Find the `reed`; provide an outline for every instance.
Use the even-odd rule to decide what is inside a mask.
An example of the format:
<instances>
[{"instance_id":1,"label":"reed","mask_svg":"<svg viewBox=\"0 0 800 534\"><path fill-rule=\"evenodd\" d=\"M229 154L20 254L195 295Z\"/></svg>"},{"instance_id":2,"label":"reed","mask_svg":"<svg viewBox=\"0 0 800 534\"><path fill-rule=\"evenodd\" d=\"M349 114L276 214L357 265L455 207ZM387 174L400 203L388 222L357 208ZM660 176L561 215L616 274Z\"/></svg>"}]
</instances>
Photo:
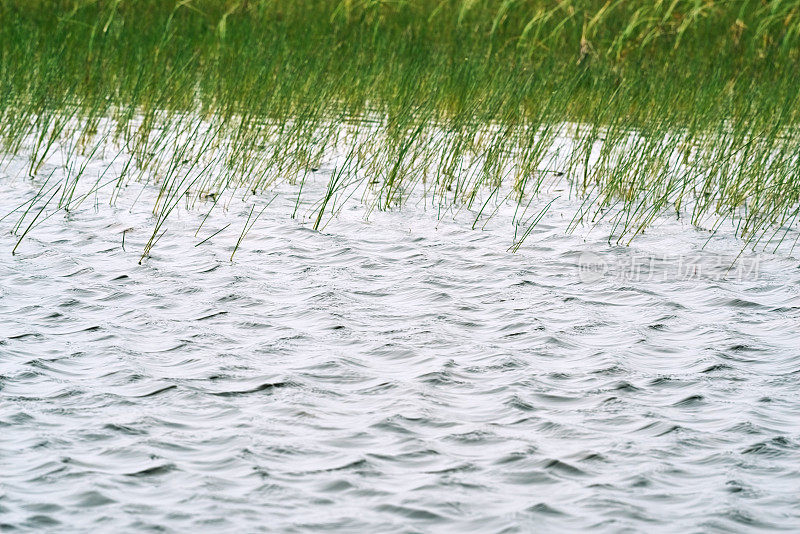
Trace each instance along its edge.
<instances>
[{"instance_id":1,"label":"reed","mask_svg":"<svg viewBox=\"0 0 800 534\"><path fill-rule=\"evenodd\" d=\"M567 181L583 202L569 228L611 219L615 242L627 243L661 215L674 213L713 231L725 220L735 221L737 232L751 245L795 225L800 211L800 104L800 3L784 0L296 0L287 3L268 0L4 0L0 5L0 137L4 156L26 154L30 176L47 175L46 163L58 152L61 177L31 199L14 228L23 238L46 208L69 211L82 201L75 196L89 160L111 150L114 166L90 188L113 188L112 200L130 180L150 181L160 190L153 209L156 222L145 255L165 231L165 223L181 198L218 200L227 189L261 195L279 182L296 184L298 206L308 173L326 161L338 163L325 193L309 216L318 229L351 198L360 198L369 210L397 209L416 191L441 212L464 209L474 212L473 229L483 225L501 201L517 203L512 251L520 247L549 205L537 195L556 178Z\"/></svg>"}]
</instances>

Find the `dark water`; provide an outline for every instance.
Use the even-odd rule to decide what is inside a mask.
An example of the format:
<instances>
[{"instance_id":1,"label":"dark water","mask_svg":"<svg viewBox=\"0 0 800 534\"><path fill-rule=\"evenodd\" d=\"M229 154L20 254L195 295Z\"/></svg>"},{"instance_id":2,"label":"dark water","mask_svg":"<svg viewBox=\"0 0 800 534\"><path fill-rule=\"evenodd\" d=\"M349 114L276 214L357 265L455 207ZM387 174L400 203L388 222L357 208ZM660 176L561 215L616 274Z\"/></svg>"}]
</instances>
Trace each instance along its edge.
<instances>
[{"instance_id":1,"label":"dark water","mask_svg":"<svg viewBox=\"0 0 800 534\"><path fill-rule=\"evenodd\" d=\"M742 244L726 234L714 238L669 220L628 247L608 246L604 232L564 234L576 203L557 203L516 255L508 253L509 230L503 209L485 231L469 231L469 223L409 204L401 213L375 213L364 223L362 208L347 210L321 234L290 218L293 199L281 195L259 220L230 263L229 258L248 208L237 200L227 215L213 215L195 239L202 210L179 212L147 262L136 264L151 224L144 199L132 207L135 189L114 208L91 200L67 219L59 214L41 223L12 257L11 218L0 230L0 522L7 531L436 532L624 531L729 532L800 529L800 269L791 255L743 254L744 270L726 271ZM8 172L0 178L0 211L8 212L36 188ZM204 245L193 245L229 222L235 224Z\"/></svg>"}]
</instances>

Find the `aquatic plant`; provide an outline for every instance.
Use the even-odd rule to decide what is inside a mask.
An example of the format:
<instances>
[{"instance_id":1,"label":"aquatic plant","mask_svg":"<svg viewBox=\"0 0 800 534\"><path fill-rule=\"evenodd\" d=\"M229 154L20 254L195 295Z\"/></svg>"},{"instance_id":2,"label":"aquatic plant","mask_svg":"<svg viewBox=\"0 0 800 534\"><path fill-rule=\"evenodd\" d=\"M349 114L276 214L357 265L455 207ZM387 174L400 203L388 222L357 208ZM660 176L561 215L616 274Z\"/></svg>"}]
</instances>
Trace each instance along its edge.
<instances>
[{"instance_id":1,"label":"aquatic plant","mask_svg":"<svg viewBox=\"0 0 800 534\"><path fill-rule=\"evenodd\" d=\"M512 250L520 247L549 205L537 195L555 180L567 180L582 203L569 228L610 218L615 242L627 243L661 215L672 212L712 231L728 220L751 245L794 226L800 213L800 152L798 91L800 56L800 4L786 0L296 0L288 3L265 0L6 0L0 4L0 140L5 156L24 154L41 189L14 212L19 217L12 230L22 238L46 216L76 209L87 196L77 185L87 181L87 161L111 151L109 167L87 189L112 188L112 201L130 180L150 181L158 188L152 236L143 255L155 245L177 203L213 200L212 210L227 190L261 194L279 182L296 184L299 207L308 175L325 163L334 168L323 199L312 200L310 219L318 230L351 198L360 198L370 211L398 208L416 191L441 213L464 209L474 213L473 229L485 223L500 202L517 202Z\"/></svg>"}]
</instances>

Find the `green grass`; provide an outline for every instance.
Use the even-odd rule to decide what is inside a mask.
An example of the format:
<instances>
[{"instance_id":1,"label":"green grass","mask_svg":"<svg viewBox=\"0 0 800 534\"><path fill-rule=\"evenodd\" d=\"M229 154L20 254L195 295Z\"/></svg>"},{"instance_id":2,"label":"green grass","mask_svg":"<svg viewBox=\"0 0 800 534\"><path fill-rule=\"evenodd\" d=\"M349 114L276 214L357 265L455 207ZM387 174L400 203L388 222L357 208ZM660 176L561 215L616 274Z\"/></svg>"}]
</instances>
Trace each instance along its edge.
<instances>
[{"instance_id":1,"label":"green grass","mask_svg":"<svg viewBox=\"0 0 800 534\"><path fill-rule=\"evenodd\" d=\"M492 214L492 203L505 199L519 203L514 251L547 205L535 197L552 173L565 176L584 202L571 228L612 216L613 239L625 244L665 212L688 217L694 225L716 228L723 220L734 220L740 235L754 245L777 230L795 226L800 210L800 101L800 5L794 0L294 0L287 2L272 0L1 0L0 9L0 136L4 153L30 155L29 175L35 176L58 146L67 175L32 201L14 228L30 230L37 202L46 197L51 209L75 210L78 180L85 180L85 158L117 146L122 170L97 182L119 191L128 180L148 178L160 188L151 248L170 214L186 193L198 200L237 186L258 195L280 181L298 184L298 204L308 172L335 153L345 154L311 220L321 229L358 186L367 184L370 194L361 196L370 211L399 208L414 191L423 192L433 205L474 211L474 229ZM570 137L569 153L552 154L562 136Z\"/></svg>"}]
</instances>

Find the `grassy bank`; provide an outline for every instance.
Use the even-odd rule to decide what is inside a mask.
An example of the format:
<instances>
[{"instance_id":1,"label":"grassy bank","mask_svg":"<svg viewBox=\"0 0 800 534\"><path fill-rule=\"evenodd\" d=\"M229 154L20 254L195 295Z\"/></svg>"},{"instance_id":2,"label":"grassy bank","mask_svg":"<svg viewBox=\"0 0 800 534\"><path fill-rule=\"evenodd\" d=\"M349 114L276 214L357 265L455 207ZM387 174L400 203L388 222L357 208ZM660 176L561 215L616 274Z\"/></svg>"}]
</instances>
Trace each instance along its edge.
<instances>
[{"instance_id":1,"label":"grassy bank","mask_svg":"<svg viewBox=\"0 0 800 534\"><path fill-rule=\"evenodd\" d=\"M158 221L167 218L172 200L188 193L200 198L240 184L257 194L281 179L301 186L309 171L334 153L344 154L330 180L328 197L343 194L357 183L369 183L368 205L377 210L399 207L413 190L423 190L440 204L473 206L482 193L525 204L519 224L526 229L537 211L535 197L548 172L566 176L586 201L573 224L594 220L614 206L615 239L628 241L661 214L672 211L712 228L721 221L735 220L739 234L753 242L796 223L800 193L800 101L800 4L784 0L580 0L297 0L293 1L129 0L0 1L0 132L6 154L30 153L30 175L38 174L58 146L66 175L56 184L48 209L70 209L84 158L112 144L126 162L109 183L114 187L136 177L158 182L164 194L154 209ZM569 154L552 155L558 137L570 137ZM328 201L321 198L318 226Z\"/></svg>"}]
</instances>

